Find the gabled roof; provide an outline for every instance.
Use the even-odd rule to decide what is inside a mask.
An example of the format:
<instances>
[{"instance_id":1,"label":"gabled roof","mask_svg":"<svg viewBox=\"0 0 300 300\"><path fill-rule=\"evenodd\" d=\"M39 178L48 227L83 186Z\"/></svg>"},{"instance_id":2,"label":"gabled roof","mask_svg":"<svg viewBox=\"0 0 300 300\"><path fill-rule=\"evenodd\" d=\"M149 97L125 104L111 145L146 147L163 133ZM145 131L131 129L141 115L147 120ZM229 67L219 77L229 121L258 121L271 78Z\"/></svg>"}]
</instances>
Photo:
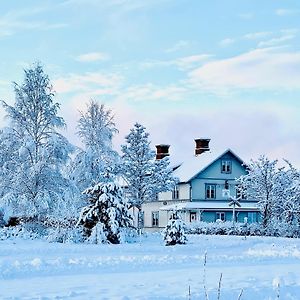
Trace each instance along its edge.
<instances>
[{"instance_id":1,"label":"gabled roof","mask_svg":"<svg viewBox=\"0 0 300 300\"><path fill-rule=\"evenodd\" d=\"M179 178L179 182L188 182L206 169L225 154L230 153L242 164L245 162L230 149L228 149L220 154L219 154L209 151L203 153L197 156L193 156L188 158L187 160L180 164L180 165L176 170L175 168L174 175L175 177Z\"/></svg>"}]
</instances>

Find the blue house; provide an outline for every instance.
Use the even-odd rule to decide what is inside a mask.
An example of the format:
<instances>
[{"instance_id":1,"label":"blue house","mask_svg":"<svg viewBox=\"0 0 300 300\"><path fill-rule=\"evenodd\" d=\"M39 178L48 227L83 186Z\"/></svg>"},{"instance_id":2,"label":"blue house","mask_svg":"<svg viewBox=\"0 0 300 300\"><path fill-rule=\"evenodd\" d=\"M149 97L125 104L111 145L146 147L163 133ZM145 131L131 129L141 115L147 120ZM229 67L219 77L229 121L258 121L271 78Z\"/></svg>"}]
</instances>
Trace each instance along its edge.
<instances>
[{"instance_id":1,"label":"blue house","mask_svg":"<svg viewBox=\"0 0 300 300\"><path fill-rule=\"evenodd\" d=\"M260 216L256 202L239 194L236 179L247 173L244 161L230 149L218 154L210 151L209 145L210 139L195 139L196 145L194 155L182 163L174 167L174 175L180 180L173 191L160 193L155 201L150 202L143 204L144 218L144 227L150 231L165 227L170 217L174 210L178 211L186 222L195 222L199 221L214 222L218 220L225 221L231 221L233 217L233 208L229 205L230 201L228 194L232 197L240 199L240 207L236 207L235 218L237 222L243 222L247 221L248 223L257 222ZM169 145L157 145L157 158L160 159L169 155Z\"/></svg>"}]
</instances>

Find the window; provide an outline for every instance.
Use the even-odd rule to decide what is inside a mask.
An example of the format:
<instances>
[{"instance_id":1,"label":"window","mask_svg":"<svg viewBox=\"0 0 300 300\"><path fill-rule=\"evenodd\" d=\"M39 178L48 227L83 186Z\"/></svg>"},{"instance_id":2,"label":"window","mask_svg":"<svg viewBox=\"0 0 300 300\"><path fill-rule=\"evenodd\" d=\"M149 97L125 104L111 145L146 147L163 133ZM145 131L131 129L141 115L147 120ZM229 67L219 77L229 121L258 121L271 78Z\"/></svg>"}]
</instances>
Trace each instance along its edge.
<instances>
[{"instance_id":1,"label":"window","mask_svg":"<svg viewBox=\"0 0 300 300\"><path fill-rule=\"evenodd\" d=\"M225 180L224 189L229 190L229 185L228 180Z\"/></svg>"},{"instance_id":2,"label":"window","mask_svg":"<svg viewBox=\"0 0 300 300\"><path fill-rule=\"evenodd\" d=\"M245 189L241 189L243 188L239 185L236 185L236 198L241 200L242 199L246 199L246 191Z\"/></svg>"},{"instance_id":3,"label":"window","mask_svg":"<svg viewBox=\"0 0 300 300\"><path fill-rule=\"evenodd\" d=\"M197 216L196 212L190 212L190 222L196 222L197 220Z\"/></svg>"},{"instance_id":4,"label":"window","mask_svg":"<svg viewBox=\"0 0 300 300\"><path fill-rule=\"evenodd\" d=\"M206 199L215 199L216 197L216 185L214 184L206 184Z\"/></svg>"},{"instance_id":5,"label":"window","mask_svg":"<svg viewBox=\"0 0 300 300\"><path fill-rule=\"evenodd\" d=\"M231 173L232 168L231 167L232 163L231 160L222 160L221 163L221 173Z\"/></svg>"},{"instance_id":6,"label":"window","mask_svg":"<svg viewBox=\"0 0 300 300\"><path fill-rule=\"evenodd\" d=\"M169 217L169 220L177 218L176 217L176 213L172 213Z\"/></svg>"},{"instance_id":7,"label":"window","mask_svg":"<svg viewBox=\"0 0 300 300\"><path fill-rule=\"evenodd\" d=\"M179 199L179 191L177 187L176 186L172 192L172 199Z\"/></svg>"},{"instance_id":8,"label":"window","mask_svg":"<svg viewBox=\"0 0 300 300\"><path fill-rule=\"evenodd\" d=\"M142 211L138 213L138 224L139 226L137 227L142 228L144 227L144 212Z\"/></svg>"},{"instance_id":9,"label":"window","mask_svg":"<svg viewBox=\"0 0 300 300\"><path fill-rule=\"evenodd\" d=\"M258 222L257 221L257 216L256 212L248 212L247 222L248 221L250 223Z\"/></svg>"},{"instance_id":10,"label":"window","mask_svg":"<svg viewBox=\"0 0 300 300\"><path fill-rule=\"evenodd\" d=\"M152 226L154 227L158 227L159 225L159 212L157 211L153 212L152 213Z\"/></svg>"},{"instance_id":11,"label":"window","mask_svg":"<svg viewBox=\"0 0 300 300\"><path fill-rule=\"evenodd\" d=\"M216 220L226 221L225 220L225 212L216 212Z\"/></svg>"}]
</instances>

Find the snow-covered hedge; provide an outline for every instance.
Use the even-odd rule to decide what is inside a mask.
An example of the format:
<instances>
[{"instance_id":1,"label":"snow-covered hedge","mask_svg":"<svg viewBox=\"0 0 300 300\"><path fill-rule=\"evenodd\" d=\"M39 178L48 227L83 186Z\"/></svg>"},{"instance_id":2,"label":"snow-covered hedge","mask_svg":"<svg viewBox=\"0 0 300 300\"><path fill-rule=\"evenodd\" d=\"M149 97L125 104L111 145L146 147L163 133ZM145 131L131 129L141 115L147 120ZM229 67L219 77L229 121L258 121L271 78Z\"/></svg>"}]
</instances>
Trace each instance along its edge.
<instances>
[{"instance_id":1,"label":"snow-covered hedge","mask_svg":"<svg viewBox=\"0 0 300 300\"><path fill-rule=\"evenodd\" d=\"M232 222L214 222L210 223L204 222L199 222L191 223L186 225L186 233L193 234L221 235L225 235L258 236L270 236L293 237L300 237L300 225L293 225L281 222L276 222L274 221L265 228L259 223L253 223L249 224L243 223L237 223L233 226Z\"/></svg>"},{"instance_id":2,"label":"snow-covered hedge","mask_svg":"<svg viewBox=\"0 0 300 300\"><path fill-rule=\"evenodd\" d=\"M82 241L82 234L79 228L75 228L76 220L56 220L48 218L39 219L35 218L12 218L4 225L0 229L0 240L11 239L15 238L30 239L44 239L50 242L62 242L60 243L72 242L76 243Z\"/></svg>"},{"instance_id":3,"label":"snow-covered hedge","mask_svg":"<svg viewBox=\"0 0 300 300\"><path fill-rule=\"evenodd\" d=\"M15 239L15 238L30 239L34 239L41 238L41 236L36 232L25 226L19 225L16 226L4 227L3 226L0 230L0 240Z\"/></svg>"}]
</instances>

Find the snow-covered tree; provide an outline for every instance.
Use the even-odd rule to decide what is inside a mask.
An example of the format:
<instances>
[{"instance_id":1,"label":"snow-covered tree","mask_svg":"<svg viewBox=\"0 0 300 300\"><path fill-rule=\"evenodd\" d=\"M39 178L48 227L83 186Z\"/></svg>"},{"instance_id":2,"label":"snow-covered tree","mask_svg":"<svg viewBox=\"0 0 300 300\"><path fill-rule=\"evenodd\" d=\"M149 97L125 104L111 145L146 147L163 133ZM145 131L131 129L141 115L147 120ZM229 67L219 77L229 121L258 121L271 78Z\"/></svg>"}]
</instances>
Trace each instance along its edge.
<instances>
[{"instance_id":1,"label":"snow-covered tree","mask_svg":"<svg viewBox=\"0 0 300 300\"><path fill-rule=\"evenodd\" d=\"M0 131L0 188L0 199L7 193L9 193L10 189L10 183L11 175L15 170L15 162L19 159L19 155L18 151L20 147L18 141L13 138L13 130L10 128L5 128Z\"/></svg>"},{"instance_id":2,"label":"snow-covered tree","mask_svg":"<svg viewBox=\"0 0 300 300\"><path fill-rule=\"evenodd\" d=\"M247 166L248 175L241 176L238 180L241 193L246 193L248 199L258 201L258 205L262 216L262 224L266 227L268 223L272 218L272 215L274 203L273 195L274 179L277 171L276 167L277 163L277 160L271 161L265 156L260 156L257 161L252 160Z\"/></svg>"},{"instance_id":3,"label":"snow-covered tree","mask_svg":"<svg viewBox=\"0 0 300 300\"><path fill-rule=\"evenodd\" d=\"M174 187L177 181L172 174L172 169L169 165L169 159L166 157L160 160L155 160L155 152L150 149L149 133L145 132L145 127L140 124L136 123L130 131L129 135L126 136L126 144L121 146L123 154L122 159L122 172L128 184L128 193L130 196L130 202L132 206L137 208L140 213L142 204L147 201L156 199L157 193L172 190Z\"/></svg>"},{"instance_id":4,"label":"snow-covered tree","mask_svg":"<svg viewBox=\"0 0 300 300\"><path fill-rule=\"evenodd\" d=\"M274 202L273 211L273 215L275 219L289 224L294 223L299 224L300 220L300 172L292 166L292 164L286 161L288 168L280 168L274 178L273 195Z\"/></svg>"},{"instance_id":5,"label":"snow-covered tree","mask_svg":"<svg viewBox=\"0 0 300 300\"><path fill-rule=\"evenodd\" d=\"M10 125L3 130L0 137L0 151L6 159L1 162L1 179L6 178L1 183L1 202L12 208L13 214L25 217L38 217L49 215L65 214L66 210L71 212L70 199L71 188L68 180L63 177L61 171L69 157L69 153L74 149L69 143L57 130L65 126L64 120L58 116L59 104L54 101L54 93L49 78L44 72L42 66L38 64L31 68L25 70L24 83L20 85L15 82L15 103L12 107L2 100Z\"/></svg>"},{"instance_id":6,"label":"snow-covered tree","mask_svg":"<svg viewBox=\"0 0 300 300\"><path fill-rule=\"evenodd\" d=\"M107 110L103 104L100 105L92 100L88 103L86 112L80 112L81 116L78 122L78 134L84 146L84 150L79 150L70 168L70 176L77 186L80 191L84 190L88 187L102 181L112 173L116 173L116 165L118 158L117 152L112 149L112 139L114 134L118 132L113 121L113 116L111 110Z\"/></svg>"},{"instance_id":7,"label":"snow-covered tree","mask_svg":"<svg viewBox=\"0 0 300 300\"><path fill-rule=\"evenodd\" d=\"M163 237L166 246L178 244L185 244L187 240L185 232L185 224L179 216L178 215L176 210L172 215L171 219L169 220L167 225L163 231Z\"/></svg>"},{"instance_id":8,"label":"snow-covered tree","mask_svg":"<svg viewBox=\"0 0 300 300\"><path fill-rule=\"evenodd\" d=\"M77 225L78 226L82 225L86 240L92 243L100 243L107 242L115 244L122 242L124 231L132 226L132 219L128 211L129 207L122 189L118 184L111 182L103 182L96 185L85 190L84 194L88 196L88 200L90 204L83 208Z\"/></svg>"}]
</instances>

